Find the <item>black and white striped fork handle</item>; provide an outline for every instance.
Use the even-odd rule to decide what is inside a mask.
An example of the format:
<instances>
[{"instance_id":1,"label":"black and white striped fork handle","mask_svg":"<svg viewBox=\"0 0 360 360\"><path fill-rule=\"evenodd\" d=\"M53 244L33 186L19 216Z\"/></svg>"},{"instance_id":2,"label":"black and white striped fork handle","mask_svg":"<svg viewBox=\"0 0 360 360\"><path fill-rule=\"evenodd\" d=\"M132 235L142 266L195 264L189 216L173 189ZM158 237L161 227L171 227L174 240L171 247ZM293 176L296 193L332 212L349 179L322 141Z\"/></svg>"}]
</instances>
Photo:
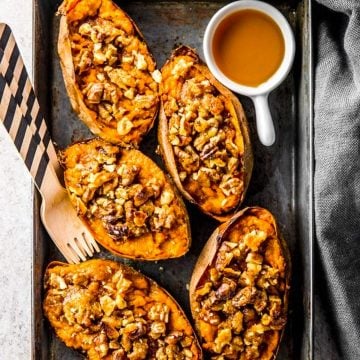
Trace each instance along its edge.
<instances>
[{"instance_id":1,"label":"black and white striped fork handle","mask_svg":"<svg viewBox=\"0 0 360 360\"><path fill-rule=\"evenodd\" d=\"M39 136L34 135L24 117L20 108L16 102L9 87L6 82L3 76L0 73L0 118L4 126L9 134L31 175L38 189L43 196L44 194L44 182L45 174L52 177L56 182L58 180L54 170L50 164L48 155L43 145L39 140Z\"/></svg>"},{"instance_id":2,"label":"black and white striped fork handle","mask_svg":"<svg viewBox=\"0 0 360 360\"><path fill-rule=\"evenodd\" d=\"M36 97L19 50L14 37L9 26L5 24L0 24L0 70L9 86L17 104L18 104L26 121L34 134L38 134L48 154L51 163L58 177L61 177L61 171L55 148L51 140L44 117L43 117Z\"/></svg>"}]
</instances>

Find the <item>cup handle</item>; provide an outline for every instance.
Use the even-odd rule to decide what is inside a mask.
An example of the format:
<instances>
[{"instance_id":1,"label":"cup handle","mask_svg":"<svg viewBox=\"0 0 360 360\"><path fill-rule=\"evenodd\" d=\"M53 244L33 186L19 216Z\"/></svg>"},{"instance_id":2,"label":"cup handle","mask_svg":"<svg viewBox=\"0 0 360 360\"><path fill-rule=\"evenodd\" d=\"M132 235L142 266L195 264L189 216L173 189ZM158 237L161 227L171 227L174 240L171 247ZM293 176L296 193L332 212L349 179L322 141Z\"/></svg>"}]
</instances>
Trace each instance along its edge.
<instances>
[{"instance_id":1,"label":"cup handle","mask_svg":"<svg viewBox=\"0 0 360 360\"><path fill-rule=\"evenodd\" d=\"M258 136L262 144L266 146L270 146L274 144L276 136L275 135L275 131L273 122L269 107L268 100L268 94L263 95L251 97L254 103L256 115L256 123Z\"/></svg>"}]
</instances>

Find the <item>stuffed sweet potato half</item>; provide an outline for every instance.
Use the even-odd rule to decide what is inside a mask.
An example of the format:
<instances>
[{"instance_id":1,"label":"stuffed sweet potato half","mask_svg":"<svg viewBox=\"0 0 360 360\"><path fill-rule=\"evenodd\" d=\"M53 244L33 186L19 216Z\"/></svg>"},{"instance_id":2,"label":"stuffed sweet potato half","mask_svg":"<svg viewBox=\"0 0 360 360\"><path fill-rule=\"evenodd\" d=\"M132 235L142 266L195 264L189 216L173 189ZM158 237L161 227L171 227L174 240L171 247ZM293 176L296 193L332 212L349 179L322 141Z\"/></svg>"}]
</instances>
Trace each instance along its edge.
<instances>
[{"instance_id":1,"label":"stuffed sweet potato half","mask_svg":"<svg viewBox=\"0 0 360 360\"><path fill-rule=\"evenodd\" d=\"M155 62L139 30L130 17L110 0L65 0L58 10L61 16L58 43L58 50L64 81L73 109L93 133L112 143L137 146L143 137L152 126L157 114L159 101L158 92L158 83L160 79L160 73L156 68Z\"/></svg>"},{"instance_id":2,"label":"stuffed sweet potato half","mask_svg":"<svg viewBox=\"0 0 360 360\"><path fill-rule=\"evenodd\" d=\"M161 152L168 170L184 197L199 206L202 211L222 221L226 220L233 214L243 201L252 173L253 160L247 121L242 107L238 99L215 79L206 66L192 49L183 46L175 50L162 69L162 80L160 84L161 108L160 106L158 137Z\"/></svg>"},{"instance_id":3,"label":"stuffed sweet potato half","mask_svg":"<svg viewBox=\"0 0 360 360\"><path fill-rule=\"evenodd\" d=\"M72 265L61 263L51 263L46 272L44 281L45 291L43 306L45 315L58 336L67 346L84 352L89 360L98 360L102 359L113 360L127 359L131 360L150 359L202 359L201 350L191 325L180 307L170 295L152 280L129 267L113 261L99 259L87 261L77 265Z\"/></svg>"},{"instance_id":4,"label":"stuffed sweet potato half","mask_svg":"<svg viewBox=\"0 0 360 360\"><path fill-rule=\"evenodd\" d=\"M93 139L72 145L63 151L60 155L64 170L65 184L71 200L79 215L91 231L98 242L112 252L124 257L148 260L157 260L178 257L184 255L190 247L191 238L187 212L181 198L177 193L176 189L162 171L154 162L139 151L134 149L124 149L99 139Z\"/></svg>"},{"instance_id":5,"label":"stuffed sweet potato half","mask_svg":"<svg viewBox=\"0 0 360 360\"><path fill-rule=\"evenodd\" d=\"M216 229L206 244L194 269L190 285L190 295L191 309L203 348L213 355L212 359L270 360L276 357L283 330L286 324L290 275L290 259L287 245L279 233L276 221L269 211L262 208L253 207L245 209L236 214L233 218Z\"/></svg>"}]
</instances>

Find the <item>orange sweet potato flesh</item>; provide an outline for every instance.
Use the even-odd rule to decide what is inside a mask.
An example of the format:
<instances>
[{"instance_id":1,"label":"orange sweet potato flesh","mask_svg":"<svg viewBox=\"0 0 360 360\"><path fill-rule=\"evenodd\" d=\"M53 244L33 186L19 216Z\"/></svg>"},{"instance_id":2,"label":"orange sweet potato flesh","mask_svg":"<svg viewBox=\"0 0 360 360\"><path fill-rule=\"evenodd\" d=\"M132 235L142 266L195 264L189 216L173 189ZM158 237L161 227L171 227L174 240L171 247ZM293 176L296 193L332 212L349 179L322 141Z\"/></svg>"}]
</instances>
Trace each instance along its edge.
<instances>
[{"instance_id":1,"label":"orange sweet potato flesh","mask_svg":"<svg viewBox=\"0 0 360 360\"><path fill-rule=\"evenodd\" d=\"M226 221L236 212L244 199L251 176L253 164L253 159L247 120L243 109L237 97L217 81L192 48L182 46L175 50L162 69L162 80L160 84L160 93L161 103L159 117L158 137L161 153L168 171L173 178L176 185L186 199L195 204L205 213L221 221Z\"/></svg>"},{"instance_id":2,"label":"orange sweet potato flesh","mask_svg":"<svg viewBox=\"0 0 360 360\"><path fill-rule=\"evenodd\" d=\"M44 281L45 293L43 305L44 312L56 334L67 346L84 352L89 360L148 359L160 358L162 354L167 353L184 358L186 354L192 359L202 359L202 353L194 332L182 309L170 295L156 283L128 266L110 260L96 259L73 265L58 262L50 263L46 271Z\"/></svg>"},{"instance_id":3,"label":"orange sweet potato flesh","mask_svg":"<svg viewBox=\"0 0 360 360\"><path fill-rule=\"evenodd\" d=\"M64 173L65 183L71 200L79 215L91 231L98 242L113 253L127 258L147 260L157 260L178 257L184 255L190 247L191 239L187 211L176 189L162 171L154 162L139 151L134 149L127 150L98 139L93 139L83 142L74 144L61 153L62 162L65 169Z\"/></svg>"},{"instance_id":4,"label":"orange sweet potato flesh","mask_svg":"<svg viewBox=\"0 0 360 360\"><path fill-rule=\"evenodd\" d=\"M291 265L288 247L280 234L274 217L268 210L257 207L251 207L238 212L232 219L218 227L209 239L200 255L192 275L190 286L190 298L191 308L195 323L203 348L212 354L214 359L268 360L275 359L286 322L290 284Z\"/></svg>"},{"instance_id":5,"label":"orange sweet potato flesh","mask_svg":"<svg viewBox=\"0 0 360 360\"><path fill-rule=\"evenodd\" d=\"M58 43L58 50L64 81L73 109L93 133L112 143L137 147L144 136L151 128L157 115L159 102L158 91L158 84L156 80L156 64L139 30L134 22L126 13L110 0L65 0L59 8L59 12L61 16Z\"/></svg>"}]
</instances>

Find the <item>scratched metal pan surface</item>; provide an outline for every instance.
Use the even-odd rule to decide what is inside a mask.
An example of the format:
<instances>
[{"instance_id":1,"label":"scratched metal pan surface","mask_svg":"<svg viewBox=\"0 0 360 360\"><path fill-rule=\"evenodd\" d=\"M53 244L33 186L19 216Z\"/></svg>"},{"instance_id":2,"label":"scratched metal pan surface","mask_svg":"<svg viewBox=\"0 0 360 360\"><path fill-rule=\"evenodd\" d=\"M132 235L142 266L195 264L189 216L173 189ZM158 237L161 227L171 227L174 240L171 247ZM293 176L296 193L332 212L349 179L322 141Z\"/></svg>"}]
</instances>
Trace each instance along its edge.
<instances>
[{"instance_id":1,"label":"scratched metal pan surface","mask_svg":"<svg viewBox=\"0 0 360 360\"><path fill-rule=\"evenodd\" d=\"M293 273L289 320L278 357L279 360L312 359L312 236L313 226L312 197L312 153L311 38L311 15L310 0L272 0L273 4L287 17L295 32L297 43L296 61L292 71L282 85L270 95L271 110L276 125L277 139L274 146L267 148L260 144L255 131L253 106L249 99L240 97L250 123L255 159L253 176L244 205L257 205L266 207L275 215L292 253ZM65 90L56 49L59 20L55 13L60 2L56 0L34 0L34 62L35 86L54 141L62 148L75 141L90 137L90 133L72 110ZM211 16L228 1L116 1L136 21L156 59L158 66L162 66L174 47L181 43L196 48L202 56L202 40L205 27ZM39 196L35 193L34 210L33 308L33 342L32 353L33 359L51 359L62 360L83 359L82 355L64 346L54 335L42 312L43 286L43 275L48 263L53 260L63 260L44 230L39 217ZM97 256L125 262L156 280L175 297L190 318L189 304L187 287L194 264L204 244L217 225L215 221L204 215L187 203L192 225L193 244L188 254L180 259L151 263L123 260L104 250ZM142 150L162 166L160 159L155 153L156 143L155 128L143 142Z\"/></svg>"}]
</instances>

